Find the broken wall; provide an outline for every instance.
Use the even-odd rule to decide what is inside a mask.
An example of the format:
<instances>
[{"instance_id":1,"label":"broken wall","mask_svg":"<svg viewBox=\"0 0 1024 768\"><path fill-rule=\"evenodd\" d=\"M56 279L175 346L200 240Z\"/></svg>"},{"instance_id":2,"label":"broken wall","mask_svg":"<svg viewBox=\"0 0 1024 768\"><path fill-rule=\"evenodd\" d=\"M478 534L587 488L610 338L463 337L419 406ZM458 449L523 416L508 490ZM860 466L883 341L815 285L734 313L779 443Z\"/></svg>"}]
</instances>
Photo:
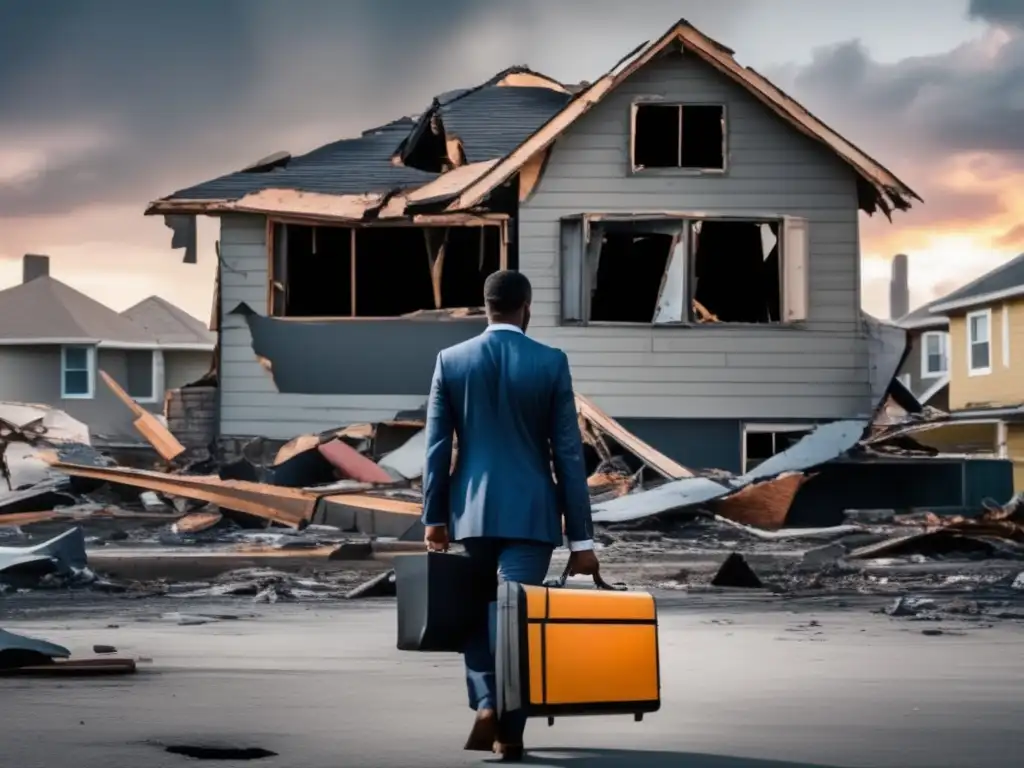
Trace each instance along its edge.
<instances>
[{"instance_id":1,"label":"broken wall","mask_svg":"<svg viewBox=\"0 0 1024 768\"><path fill-rule=\"evenodd\" d=\"M400 318L373 321L343 320L336 325L267 317L268 285L265 217L250 215L233 215L221 217L221 309L220 434L225 438L251 436L285 439L346 424L390 420L398 411L419 409L427 397L434 356L439 349L481 332L482 318L443 322ZM258 331L263 364L258 360L250 325ZM255 315L235 312L244 303ZM269 372L264 365L277 368Z\"/></svg>"},{"instance_id":2,"label":"broken wall","mask_svg":"<svg viewBox=\"0 0 1024 768\"><path fill-rule=\"evenodd\" d=\"M185 448L191 451L199 451L207 448L215 442L217 434L218 391L216 387L186 387L169 390L166 395L164 408L168 429Z\"/></svg>"},{"instance_id":3,"label":"broken wall","mask_svg":"<svg viewBox=\"0 0 1024 768\"><path fill-rule=\"evenodd\" d=\"M557 141L533 195L522 204L519 215L520 267L535 285L531 335L568 352L577 391L590 397L615 418L694 419L836 419L868 414L872 408L866 337L859 324L858 206L855 174L821 145L796 132L745 91L693 57L674 55L657 60L635 75L584 116ZM799 327L706 324L699 327L652 328L650 324L562 326L560 314L560 219L584 212L713 212L756 219L771 215L802 217L809 222L809 318ZM678 102L720 103L726 106L728 173L686 173L671 169L632 173L630 169L630 112L634 99L655 96Z\"/></svg>"}]
</instances>

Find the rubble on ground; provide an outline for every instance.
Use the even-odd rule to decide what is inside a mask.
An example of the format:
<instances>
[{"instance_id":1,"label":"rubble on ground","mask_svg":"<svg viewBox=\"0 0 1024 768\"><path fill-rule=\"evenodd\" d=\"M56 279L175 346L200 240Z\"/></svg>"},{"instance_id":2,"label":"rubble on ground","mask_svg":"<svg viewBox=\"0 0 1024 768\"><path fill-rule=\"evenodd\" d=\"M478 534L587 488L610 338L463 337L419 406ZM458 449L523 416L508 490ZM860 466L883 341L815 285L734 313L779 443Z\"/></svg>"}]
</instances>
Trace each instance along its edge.
<instances>
[{"instance_id":1,"label":"rubble on ground","mask_svg":"<svg viewBox=\"0 0 1024 768\"><path fill-rule=\"evenodd\" d=\"M412 417L300 435L280 446L257 438L226 462L180 452L160 420L139 417L136 426L154 448L149 466L123 466L92 445L87 427L51 408L0 403L0 455L5 481L0 487L0 592L79 587L103 591L177 598L234 597L262 602L392 596L395 590L387 558L422 547L421 483L425 450L423 419ZM830 592L898 594L909 589L955 592L1002 587L1010 591L1024 552L1024 504L1020 495L1004 505L988 502L976 517L940 517L930 513L898 514L894 511L854 514L841 525L818 528L787 528L790 506L805 484L833 462L919 452L905 422L852 420L823 424L744 474L687 468L653 448L581 395L576 399L601 559L611 567L635 568L635 582L673 589L759 588L792 594ZM664 571L671 563L682 564L670 578Z\"/></svg>"}]
</instances>

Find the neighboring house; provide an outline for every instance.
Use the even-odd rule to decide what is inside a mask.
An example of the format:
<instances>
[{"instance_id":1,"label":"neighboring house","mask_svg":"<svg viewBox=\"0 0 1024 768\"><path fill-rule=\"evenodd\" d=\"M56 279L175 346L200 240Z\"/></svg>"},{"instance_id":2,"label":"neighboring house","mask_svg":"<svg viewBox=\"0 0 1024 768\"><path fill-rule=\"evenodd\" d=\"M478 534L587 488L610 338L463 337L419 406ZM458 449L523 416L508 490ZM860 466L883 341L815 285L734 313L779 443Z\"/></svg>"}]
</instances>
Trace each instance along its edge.
<instances>
[{"instance_id":1,"label":"neighboring house","mask_svg":"<svg viewBox=\"0 0 1024 768\"><path fill-rule=\"evenodd\" d=\"M423 406L437 350L481 332L483 318L463 308L479 306L485 275L501 267L522 270L535 286L529 334L568 353L576 388L642 437L687 465L740 470L766 458L820 421L869 416L878 401L870 360L873 340L860 311L859 212L906 210L917 196L905 184L754 71L738 65L730 51L682 21L582 90L520 67L500 73L482 86L442 94L417 118L404 118L295 158L280 152L242 171L185 189L149 205L179 233L192 215L220 216L220 426L223 437L261 436L282 439L347 423L381 419Z\"/></svg>"},{"instance_id":2,"label":"neighboring house","mask_svg":"<svg viewBox=\"0 0 1024 768\"><path fill-rule=\"evenodd\" d=\"M93 435L113 441L136 440L131 412L105 386L96 371L105 370L139 403L153 412L162 412L165 391L200 378L210 367L216 338L203 324L158 297L150 297L122 315L49 276L49 260L46 256L26 255L23 262L23 283L0 292L0 400L45 404L60 408L89 426Z\"/></svg>"},{"instance_id":3,"label":"neighboring house","mask_svg":"<svg viewBox=\"0 0 1024 768\"><path fill-rule=\"evenodd\" d=\"M899 318L895 323L907 331L907 345L910 351L899 371L899 379L918 399L922 405L928 405L944 410L949 409L950 339L948 318L932 311L932 305L925 305Z\"/></svg>"},{"instance_id":4,"label":"neighboring house","mask_svg":"<svg viewBox=\"0 0 1024 768\"><path fill-rule=\"evenodd\" d=\"M1024 254L930 304L931 312L949 318L949 411L962 424L988 425L992 428L991 453L1013 459L1016 491L1024 490Z\"/></svg>"}]
</instances>

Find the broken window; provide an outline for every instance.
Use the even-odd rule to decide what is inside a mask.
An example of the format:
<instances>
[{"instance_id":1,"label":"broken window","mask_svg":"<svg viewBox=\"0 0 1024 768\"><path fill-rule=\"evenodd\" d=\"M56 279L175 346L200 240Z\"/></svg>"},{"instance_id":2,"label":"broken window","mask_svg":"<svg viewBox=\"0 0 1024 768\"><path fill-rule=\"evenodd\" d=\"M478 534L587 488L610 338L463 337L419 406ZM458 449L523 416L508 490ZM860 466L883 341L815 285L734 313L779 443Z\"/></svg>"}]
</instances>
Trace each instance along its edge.
<instances>
[{"instance_id":1,"label":"broken window","mask_svg":"<svg viewBox=\"0 0 1024 768\"><path fill-rule=\"evenodd\" d=\"M813 430L814 426L804 425L785 425L749 424L744 426L743 445L743 473L749 472L768 459L790 448Z\"/></svg>"},{"instance_id":2,"label":"broken window","mask_svg":"<svg viewBox=\"0 0 1024 768\"><path fill-rule=\"evenodd\" d=\"M651 324L722 322L767 324L807 319L807 221L788 217L770 220L598 217L578 216L563 220L561 235L562 293L562 318L567 323L601 322Z\"/></svg>"},{"instance_id":3,"label":"broken window","mask_svg":"<svg viewBox=\"0 0 1024 768\"><path fill-rule=\"evenodd\" d=\"M484 282L487 276L500 268L503 250L501 228L493 225L452 227L376 226L358 228L301 226L278 224L274 227L272 271L270 278L270 315L288 317L396 317L427 310L481 307Z\"/></svg>"},{"instance_id":4,"label":"broken window","mask_svg":"<svg viewBox=\"0 0 1024 768\"><path fill-rule=\"evenodd\" d=\"M720 105L672 104L634 104L632 142L632 166L635 171L658 168L673 168L693 170L723 170L725 166L725 107Z\"/></svg>"}]
</instances>

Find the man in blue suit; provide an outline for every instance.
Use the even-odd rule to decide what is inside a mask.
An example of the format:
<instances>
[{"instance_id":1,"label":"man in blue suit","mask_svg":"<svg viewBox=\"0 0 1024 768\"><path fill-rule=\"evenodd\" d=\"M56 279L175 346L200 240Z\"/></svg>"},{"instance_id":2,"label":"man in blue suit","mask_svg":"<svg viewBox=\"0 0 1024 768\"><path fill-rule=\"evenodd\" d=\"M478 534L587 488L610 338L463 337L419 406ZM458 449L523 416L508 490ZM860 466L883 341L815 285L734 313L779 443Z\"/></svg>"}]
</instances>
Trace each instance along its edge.
<instances>
[{"instance_id":1,"label":"man in blue suit","mask_svg":"<svg viewBox=\"0 0 1024 768\"><path fill-rule=\"evenodd\" d=\"M423 485L425 542L429 551L447 551L450 540L462 543L468 555L499 580L541 585L546 577L554 548L563 544L563 528L570 547L570 573L597 575L598 562L593 550L589 492L569 366L565 353L526 337L532 292L528 278L516 271L500 271L489 275L483 288L489 326L483 334L438 353L428 404L426 430L427 453ZM525 719L513 713L497 721L494 648L494 604L489 625L481 626L464 650L470 706L478 715L465 749L498 752L507 762L522 759ZM453 435L458 439L457 462L452 473Z\"/></svg>"}]
</instances>

